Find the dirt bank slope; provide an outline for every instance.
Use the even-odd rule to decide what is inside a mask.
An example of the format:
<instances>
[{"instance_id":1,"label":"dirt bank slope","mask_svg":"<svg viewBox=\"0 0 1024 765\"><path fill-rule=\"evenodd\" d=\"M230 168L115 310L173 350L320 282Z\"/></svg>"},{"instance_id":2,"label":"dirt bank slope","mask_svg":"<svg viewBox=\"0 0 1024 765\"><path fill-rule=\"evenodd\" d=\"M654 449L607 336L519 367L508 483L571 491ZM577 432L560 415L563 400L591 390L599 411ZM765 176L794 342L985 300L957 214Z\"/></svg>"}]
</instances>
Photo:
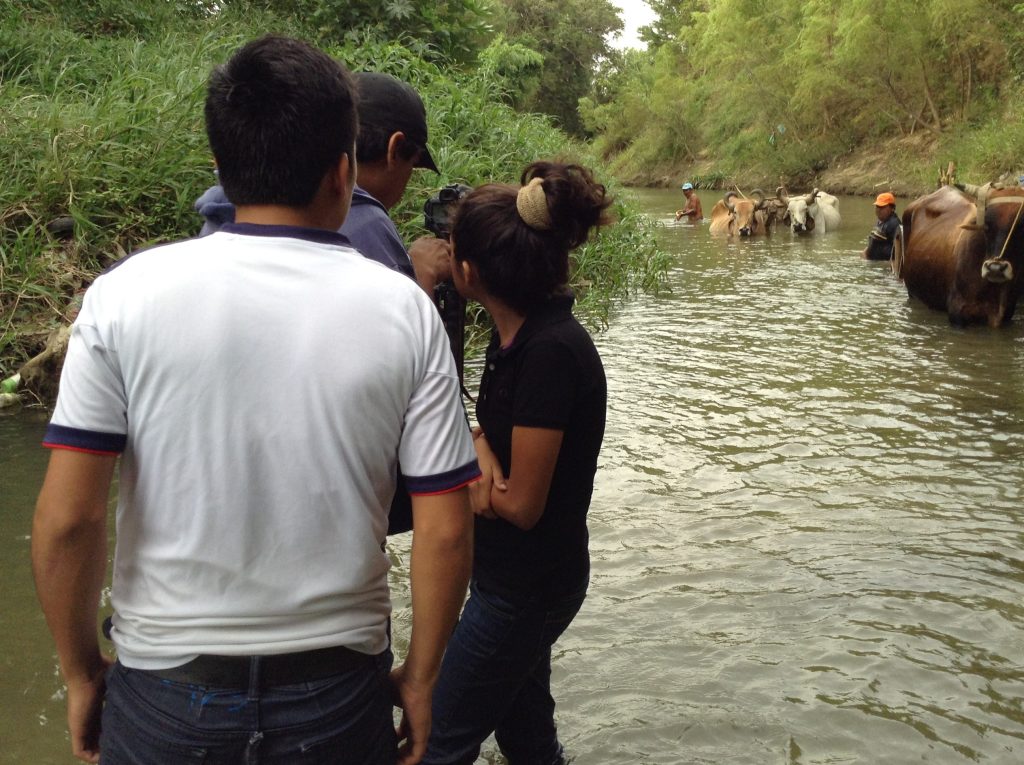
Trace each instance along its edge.
<instances>
[{"instance_id":1,"label":"dirt bank slope","mask_svg":"<svg viewBox=\"0 0 1024 765\"><path fill-rule=\"evenodd\" d=\"M937 157L935 143L930 136L919 134L889 140L836 158L830 166L817 172L810 172L794 178L771 177L756 171L734 174L722 174L717 160L705 159L695 163L681 163L620 174L627 185L655 187L675 187L684 179L705 179L704 186L717 189L737 186L746 190L757 187L772 191L782 183L791 190L800 191L815 186L835 194L873 196L883 191L892 191L898 198L909 200L930 192L936 186L939 167L948 164L948 158ZM990 179L964 179L973 183L982 183Z\"/></svg>"}]
</instances>

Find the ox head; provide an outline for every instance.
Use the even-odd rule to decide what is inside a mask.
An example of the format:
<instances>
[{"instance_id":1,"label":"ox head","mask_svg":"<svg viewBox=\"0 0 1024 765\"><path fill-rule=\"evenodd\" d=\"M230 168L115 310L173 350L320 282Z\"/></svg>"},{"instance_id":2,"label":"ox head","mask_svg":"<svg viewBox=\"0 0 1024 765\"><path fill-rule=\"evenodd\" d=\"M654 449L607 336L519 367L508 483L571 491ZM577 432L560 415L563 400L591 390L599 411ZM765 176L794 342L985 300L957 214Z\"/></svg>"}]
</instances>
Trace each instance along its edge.
<instances>
[{"instance_id":1,"label":"ox head","mask_svg":"<svg viewBox=\"0 0 1024 765\"><path fill-rule=\"evenodd\" d=\"M815 227L814 209L815 201L820 191L816 187L811 193L795 198L788 198L786 218L794 233L808 233L813 231Z\"/></svg>"},{"instance_id":2,"label":"ox head","mask_svg":"<svg viewBox=\"0 0 1024 765\"><path fill-rule=\"evenodd\" d=\"M956 186L976 200L976 222L962 224L963 229L983 233L985 257L980 266L980 277L991 284L1003 284L1013 281L1015 276L1015 263L1017 269L1024 267L1024 190L1017 188L999 188L989 184L979 187L967 184Z\"/></svg>"},{"instance_id":3,"label":"ox head","mask_svg":"<svg viewBox=\"0 0 1024 765\"><path fill-rule=\"evenodd\" d=\"M984 321L994 328L1012 319L1024 282L1019 274L1024 266L1024 188L1002 188L989 184L982 187L959 187L967 194L976 198L973 223L969 219L961 224L962 231L954 248L956 269L948 303L949 317L955 323L968 323L972 321Z\"/></svg>"},{"instance_id":4,"label":"ox head","mask_svg":"<svg viewBox=\"0 0 1024 765\"><path fill-rule=\"evenodd\" d=\"M763 227L763 213L760 217L756 214L762 211L765 205L765 199L762 190L756 189L751 192L752 199L739 199L737 193L732 191L727 192L723 198L724 203L729 212L731 218L730 231L743 237L750 236L756 233L759 225Z\"/></svg>"}]
</instances>

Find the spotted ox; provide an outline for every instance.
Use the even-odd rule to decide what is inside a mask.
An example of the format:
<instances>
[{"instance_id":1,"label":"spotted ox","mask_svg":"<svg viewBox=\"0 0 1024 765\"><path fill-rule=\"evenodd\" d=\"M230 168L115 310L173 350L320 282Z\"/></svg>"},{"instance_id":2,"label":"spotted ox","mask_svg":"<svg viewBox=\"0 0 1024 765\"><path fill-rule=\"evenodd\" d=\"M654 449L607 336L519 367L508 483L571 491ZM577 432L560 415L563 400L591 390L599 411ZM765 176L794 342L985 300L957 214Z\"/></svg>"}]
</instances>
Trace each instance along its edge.
<instances>
[{"instance_id":1,"label":"spotted ox","mask_svg":"<svg viewBox=\"0 0 1024 765\"><path fill-rule=\"evenodd\" d=\"M1010 321L1022 289L1024 262L1024 190L1018 187L1000 188L957 185L943 187L910 203L903 213L904 255L900 273L910 296L917 298L933 309L946 310L953 324L984 323L994 328Z\"/></svg>"},{"instance_id":2,"label":"spotted ox","mask_svg":"<svg viewBox=\"0 0 1024 765\"><path fill-rule=\"evenodd\" d=\"M776 193L786 203L787 209L782 221L796 234L811 233L825 233L837 229L841 221L837 198L816 188L806 195L791 198L786 195L785 190L780 188Z\"/></svg>"},{"instance_id":3,"label":"spotted ox","mask_svg":"<svg viewBox=\"0 0 1024 765\"><path fill-rule=\"evenodd\" d=\"M730 237L745 237L770 233L770 229L774 222L774 217L769 214L763 192L755 188L751 193L751 198L740 198L736 192L731 191L715 204L711 211L710 234L724 234Z\"/></svg>"}]
</instances>

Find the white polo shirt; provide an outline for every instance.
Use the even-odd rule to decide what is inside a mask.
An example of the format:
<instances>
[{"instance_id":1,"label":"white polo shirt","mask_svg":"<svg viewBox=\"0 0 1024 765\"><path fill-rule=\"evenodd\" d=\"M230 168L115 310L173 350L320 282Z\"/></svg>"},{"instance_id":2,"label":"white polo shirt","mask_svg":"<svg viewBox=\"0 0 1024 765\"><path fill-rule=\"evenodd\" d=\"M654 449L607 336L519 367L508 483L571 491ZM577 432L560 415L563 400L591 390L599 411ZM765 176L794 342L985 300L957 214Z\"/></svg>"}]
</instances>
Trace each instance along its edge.
<instances>
[{"instance_id":1,"label":"white polo shirt","mask_svg":"<svg viewBox=\"0 0 1024 765\"><path fill-rule=\"evenodd\" d=\"M414 281L358 254L338 233L236 223L215 234L137 253L96 279L75 322L46 446L121 454L112 598L115 611L113 637L122 664L140 668L172 667L200 654L273 654L342 645L370 654L385 650L390 609L384 541L398 461L412 494L439 493L459 488L479 475L448 341L435 307Z\"/></svg>"}]
</instances>

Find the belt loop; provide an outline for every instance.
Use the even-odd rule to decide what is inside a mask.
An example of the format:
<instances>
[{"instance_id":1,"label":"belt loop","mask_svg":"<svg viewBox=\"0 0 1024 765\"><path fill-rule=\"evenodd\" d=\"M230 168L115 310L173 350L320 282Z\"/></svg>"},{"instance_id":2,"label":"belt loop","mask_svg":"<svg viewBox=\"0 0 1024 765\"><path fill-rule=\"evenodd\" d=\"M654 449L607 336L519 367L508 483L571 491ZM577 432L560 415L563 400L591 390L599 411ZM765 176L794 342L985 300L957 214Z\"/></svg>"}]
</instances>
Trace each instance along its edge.
<instances>
[{"instance_id":1,"label":"belt loop","mask_svg":"<svg viewBox=\"0 0 1024 765\"><path fill-rule=\"evenodd\" d=\"M249 678L248 701L259 701L260 680L260 666L261 656L251 656L249 664Z\"/></svg>"}]
</instances>

